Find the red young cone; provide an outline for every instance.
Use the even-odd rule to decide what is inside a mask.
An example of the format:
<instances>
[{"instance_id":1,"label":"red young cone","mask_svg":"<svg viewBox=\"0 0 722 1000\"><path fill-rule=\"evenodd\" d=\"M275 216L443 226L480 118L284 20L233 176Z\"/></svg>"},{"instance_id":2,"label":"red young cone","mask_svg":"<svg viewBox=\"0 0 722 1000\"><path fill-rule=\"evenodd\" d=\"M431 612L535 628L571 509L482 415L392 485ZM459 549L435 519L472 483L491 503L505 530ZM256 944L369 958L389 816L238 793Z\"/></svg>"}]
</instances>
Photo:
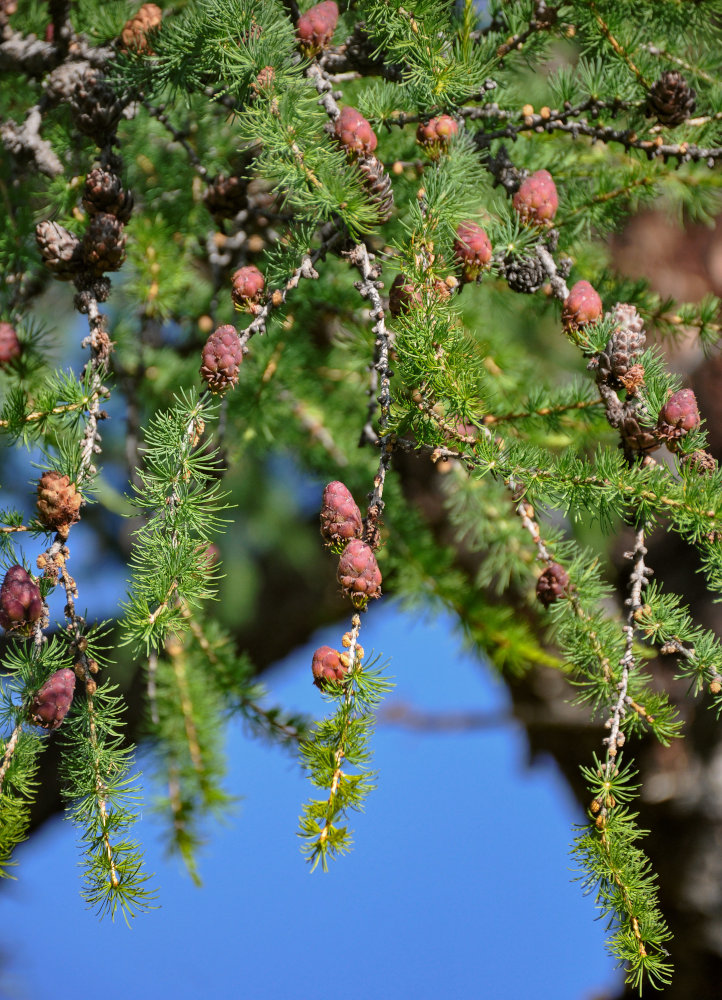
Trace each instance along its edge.
<instances>
[{"instance_id":1,"label":"red young cone","mask_svg":"<svg viewBox=\"0 0 722 1000\"><path fill-rule=\"evenodd\" d=\"M348 669L341 661L342 653L324 644L314 652L312 662L312 671L315 685L322 690L327 686L328 682L340 683L346 675Z\"/></svg>"},{"instance_id":2,"label":"red young cone","mask_svg":"<svg viewBox=\"0 0 722 1000\"><path fill-rule=\"evenodd\" d=\"M567 298L564 302L562 312L562 321L566 330L575 330L599 319L603 313L603 305L600 297L591 284L585 280L580 280L573 285Z\"/></svg>"},{"instance_id":3,"label":"red young cone","mask_svg":"<svg viewBox=\"0 0 722 1000\"><path fill-rule=\"evenodd\" d=\"M43 605L39 589L22 565L14 565L8 569L0 587L0 625L7 631L29 634L33 623L41 618L43 611Z\"/></svg>"},{"instance_id":4,"label":"red young cone","mask_svg":"<svg viewBox=\"0 0 722 1000\"><path fill-rule=\"evenodd\" d=\"M370 124L360 112L353 107L345 106L336 120L334 127L336 136L343 146L350 151L366 155L373 152L377 145L377 138Z\"/></svg>"},{"instance_id":5,"label":"red young cone","mask_svg":"<svg viewBox=\"0 0 722 1000\"><path fill-rule=\"evenodd\" d=\"M361 513L350 492L342 482L335 481L328 484L324 490L320 514L321 532L324 539L329 546L345 544L351 539L360 537L363 527Z\"/></svg>"},{"instance_id":6,"label":"red young cone","mask_svg":"<svg viewBox=\"0 0 722 1000\"><path fill-rule=\"evenodd\" d=\"M448 115L442 115L424 123L420 123L417 129L416 137L419 144L426 148L432 157L437 158L448 145L452 137L458 133L459 127L457 122Z\"/></svg>"},{"instance_id":7,"label":"red young cone","mask_svg":"<svg viewBox=\"0 0 722 1000\"><path fill-rule=\"evenodd\" d=\"M546 608L557 601L568 592L569 577L566 571L556 562L543 571L537 581L536 590L536 596Z\"/></svg>"},{"instance_id":8,"label":"red young cone","mask_svg":"<svg viewBox=\"0 0 722 1000\"><path fill-rule=\"evenodd\" d=\"M231 325L224 325L219 327L210 335L203 348L200 375L213 393L222 393L237 384L239 368L242 360L242 349L237 330Z\"/></svg>"},{"instance_id":9,"label":"red young cone","mask_svg":"<svg viewBox=\"0 0 722 1000\"><path fill-rule=\"evenodd\" d=\"M333 36L338 21L339 13L338 5L332 0L327 0L312 7L299 18L297 26L297 32L301 45L302 50L306 56L311 57L327 47Z\"/></svg>"},{"instance_id":10,"label":"red young cone","mask_svg":"<svg viewBox=\"0 0 722 1000\"><path fill-rule=\"evenodd\" d=\"M558 196L555 184L551 175L547 170L539 170L524 180L513 198L513 205L523 221L533 223L542 223L553 220L558 207Z\"/></svg>"},{"instance_id":11,"label":"red young cone","mask_svg":"<svg viewBox=\"0 0 722 1000\"><path fill-rule=\"evenodd\" d=\"M49 730L57 729L61 725L71 706L73 700L75 684L75 672L69 668L63 668L51 675L35 696L29 710L30 719L35 724Z\"/></svg>"},{"instance_id":12,"label":"red young cone","mask_svg":"<svg viewBox=\"0 0 722 1000\"><path fill-rule=\"evenodd\" d=\"M15 329L9 322L0 322L0 368L4 367L21 354L21 346Z\"/></svg>"},{"instance_id":13,"label":"red young cone","mask_svg":"<svg viewBox=\"0 0 722 1000\"><path fill-rule=\"evenodd\" d=\"M462 278L464 282L470 282L476 279L484 266L488 264L492 256L492 246L484 229L470 219L457 226L454 253L457 260L462 266Z\"/></svg>"},{"instance_id":14,"label":"red young cone","mask_svg":"<svg viewBox=\"0 0 722 1000\"><path fill-rule=\"evenodd\" d=\"M660 433L668 442L677 440L700 425L700 416L695 395L691 389L683 389L671 395L665 404L661 408L658 420L658 429Z\"/></svg>"},{"instance_id":15,"label":"red young cone","mask_svg":"<svg viewBox=\"0 0 722 1000\"><path fill-rule=\"evenodd\" d=\"M380 597L382 578L373 550L366 544L358 539L352 539L348 544L341 555L338 567L337 577L346 595L350 597L355 604L364 604L367 599Z\"/></svg>"},{"instance_id":16,"label":"red young cone","mask_svg":"<svg viewBox=\"0 0 722 1000\"><path fill-rule=\"evenodd\" d=\"M231 296L235 304L252 312L254 311L253 306L260 302L265 284L265 278L258 268L252 265L239 268L232 276L232 289Z\"/></svg>"}]
</instances>

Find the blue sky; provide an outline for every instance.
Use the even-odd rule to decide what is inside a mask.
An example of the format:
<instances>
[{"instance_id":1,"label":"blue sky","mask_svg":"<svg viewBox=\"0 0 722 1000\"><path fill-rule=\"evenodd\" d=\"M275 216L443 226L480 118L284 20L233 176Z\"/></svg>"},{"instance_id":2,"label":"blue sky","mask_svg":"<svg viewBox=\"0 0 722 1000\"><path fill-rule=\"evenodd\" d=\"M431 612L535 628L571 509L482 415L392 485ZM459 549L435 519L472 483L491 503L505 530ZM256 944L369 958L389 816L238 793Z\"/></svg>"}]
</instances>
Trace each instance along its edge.
<instances>
[{"instance_id":1,"label":"blue sky","mask_svg":"<svg viewBox=\"0 0 722 1000\"><path fill-rule=\"evenodd\" d=\"M603 949L604 934L592 903L572 880L567 848L581 815L552 762L539 760L529 769L523 731L510 724L481 731L432 734L381 726L374 739L378 784L363 815L354 816L355 850L324 872L310 873L298 849L297 817L312 789L291 756L248 738L239 724L228 730L229 792L243 798L227 824L214 827L200 861L204 887L195 888L176 859L164 857L162 823L147 807L138 828L160 891L160 908L138 917L130 929L121 921L100 923L79 897L78 855L73 828L62 819L49 825L18 851L18 881L0 887L0 920L4 929L0 977L0 1000L65 1000L90 989L107 1000L171 996L176 1000L222 995L253 1000L305 1000L319 993L340 994L347 1000L395 997L423 1000L462 996L520 1000L533 996L561 1000L587 1000L613 990L619 978ZM421 620L382 600L364 616L363 646L394 656L389 669L398 685L390 697L426 710L503 711L508 702L503 685L460 646L447 618ZM310 680L310 653L322 642L337 646L345 625L323 631L266 676L272 699L305 712L322 712L324 704Z\"/></svg>"}]
</instances>

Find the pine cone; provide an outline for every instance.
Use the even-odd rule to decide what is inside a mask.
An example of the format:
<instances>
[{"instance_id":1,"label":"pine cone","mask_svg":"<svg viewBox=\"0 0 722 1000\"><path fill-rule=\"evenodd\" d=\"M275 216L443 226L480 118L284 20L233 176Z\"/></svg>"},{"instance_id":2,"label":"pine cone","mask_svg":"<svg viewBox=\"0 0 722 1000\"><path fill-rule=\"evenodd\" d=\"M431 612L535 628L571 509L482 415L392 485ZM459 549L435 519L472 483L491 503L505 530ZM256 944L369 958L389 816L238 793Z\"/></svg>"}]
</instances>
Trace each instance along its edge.
<instances>
[{"instance_id":1,"label":"pine cone","mask_svg":"<svg viewBox=\"0 0 722 1000\"><path fill-rule=\"evenodd\" d=\"M610 338L603 352L599 354L596 364L592 363L592 367L598 367L599 373L598 378L619 380L625 376L644 350L646 338L642 320L634 307L620 302L615 308L613 315L617 323L617 328Z\"/></svg>"},{"instance_id":2,"label":"pine cone","mask_svg":"<svg viewBox=\"0 0 722 1000\"><path fill-rule=\"evenodd\" d=\"M564 302L562 313L562 321L565 329L573 331L590 323L596 322L603 315L603 308L601 298L591 284L587 281L581 280L573 285L567 298Z\"/></svg>"},{"instance_id":3,"label":"pine cone","mask_svg":"<svg viewBox=\"0 0 722 1000\"><path fill-rule=\"evenodd\" d=\"M200 373L211 392L222 393L236 385L238 381L238 374L243 355L242 348L237 330L231 325L224 325L217 328L209 337L203 349Z\"/></svg>"},{"instance_id":4,"label":"pine cone","mask_svg":"<svg viewBox=\"0 0 722 1000\"><path fill-rule=\"evenodd\" d=\"M39 620L43 613L43 604L39 589L22 565L14 565L7 570L0 589L0 624L5 630L27 635L31 632L33 623Z\"/></svg>"},{"instance_id":5,"label":"pine cone","mask_svg":"<svg viewBox=\"0 0 722 1000\"><path fill-rule=\"evenodd\" d=\"M262 297L265 284L264 276L257 267L250 265L239 269L232 275L232 289L231 296L233 301L236 305L254 313L254 306L260 303Z\"/></svg>"},{"instance_id":6,"label":"pine cone","mask_svg":"<svg viewBox=\"0 0 722 1000\"><path fill-rule=\"evenodd\" d=\"M656 116L660 123L667 126L675 126L684 122L694 110L696 105L696 91L692 89L679 71L674 70L664 72L660 78L653 84L649 92L647 102L647 115Z\"/></svg>"},{"instance_id":7,"label":"pine cone","mask_svg":"<svg viewBox=\"0 0 722 1000\"><path fill-rule=\"evenodd\" d=\"M333 0L327 0L314 6L300 16L297 25L297 32L303 53L309 58L328 46L335 31L339 15L339 8Z\"/></svg>"},{"instance_id":8,"label":"pine cone","mask_svg":"<svg viewBox=\"0 0 722 1000\"><path fill-rule=\"evenodd\" d=\"M393 192L390 178L385 171L382 162L374 156L363 156L358 158L357 165L362 175L363 183L378 211L378 221L381 225L386 222L391 216L394 206Z\"/></svg>"},{"instance_id":9,"label":"pine cone","mask_svg":"<svg viewBox=\"0 0 722 1000\"><path fill-rule=\"evenodd\" d=\"M127 223L130 218L133 206L133 199L131 194L124 191L119 177L115 174L100 168L95 168L87 175L82 204L90 215L105 213L115 216L122 223Z\"/></svg>"},{"instance_id":10,"label":"pine cone","mask_svg":"<svg viewBox=\"0 0 722 1000\"><path fill-rule=\"evenodd\" d=\"M314 679L314 685L323 691L329 686L329 682L338 684L342 682L348 671L348 667L341 661L342 653L324 644L314 652L312 660L312 671Z\"/></svg>"},{"instance_id":11,"label":"pine cone","mask_svg":"<svg viewBox=\"0 0 722 1000\"><path fill-rule=\"evenodd\" d=\"M36 241L45 265L57 279L65 281L73 279L83 267L81 241L72 233L58 224L48 221L43 221L36 226Z\"/></svg>"},{"instance_id":12,"label":"pine cone","mask_svg":"<svg viewBox=\"0 0 722 1000\"><path fill-rule=\"evenodd\" d=\"M237 176L228 176L220 174L210 183L203 196L205 206L216 221L228 218L233 218L242 210L247 207L247 192L248 180Z\"/></svg>"},{"instance_id":13,"label":"pine cone","mask_svg":"<svg viewBox=\"0 0 722 1000\"><path fill-rule=\"evenodd\" d=\"M350 540L361 536L363 528L361 513L350 492L344 484L337 480L328 484L324 489L321 509L320 513L321 533L327 545L331 546L344 545Z\"/></svg>"},{"instance_id":14,"label":"pine cone","mask_svg":"<svg viewBox=\"0 0 722 1000\"><path fill-rule=\"evenodd\" d=\"M75 685L75 672L69 668L63 668L52 674L36 694L29 709L29 718L36 725L48 730L55 730L61 725L71 706L73 700Z\"/></svg>"},{"instance_id":15,"label":"pine cone","mask_svg":"<svg viewBox=\"0 0 722 1000\"><path fill-rule=\"evenodd\" d=\"M352 539L346 547L340 557L338 566L337 577L346 595L350 597L356 606L365 606L367 599L380 597L382 577L372 549L359 539Z\"/></svg>"},{"instance_id":16,"label":"pine cone","mask_svg":"<svg viewBox=\"0 0 722 1000\"><path fill-rule=\"evenodd\" d=\"M141 54L152 55L153 51L148 41L148 34L159 28L162 22L162 9L155 4L147 3L142 6L134 17L128 20L121 31L121 50L125 52L131 51Z\"/></svg>"},{"instance_id":17,"label":"pine cone","mask_svg":"<svg viewBox=\"0 0 722 1000\"><path fill-rule=\"evenodd\" d=\"M676 441L698 427L700 423L700 415L695 395L692 389L682 389L672 394L660 410L657 427L660 435L669 443Z\"/></svg>"},{"instance_id":18,"label":"pine cone","mask_svg":"<svg viewBox=\"0 0 722 1000\"><path fill-rule=\"evenodd\" d=\"M702 475L709 474L716 472L718 467L717 460L709 453L703 450L696 450L682 457L682 463L687 467Z\"/></svg>"},{"instance_id":19,"label":"pine cone","mask_svg":"<svg viewBox=\"0 0 722 1000\"><path fill-rule=\"evenodd\" d=\"M476 280L484 267L490 262L492 255L492 247L486 232L478 224L468 219L457 227L454 245L454 253L457 260L462 265L462 279L464 283Z\"/></svg>"},{"instance_id":20,"label":"pine cone","mask_svg":"<svg viewBox=\"0 0 722 1000\"><path fill-rule=\"evenodd\" d=\"M21 354L21 346L15 329L9 322L0 322L0 368L3 368L11 362Z\"/></svg>"},{"instance_id":21,"label":"pine cone","mask_svg":"<svg viewBox=\"0 0 722 1000\"><path fill-rule=\"evenodd\" d=\"M334 132L338 140L348 151L365 155L373 153L377 145L377 138L369 122L358 110L350 106L345 106L336 120L334 126Z\"/></svg>"},{"instance_id":22,"label":"pine cone","mask_svg":"<svg viewBox=\"0 0 722 1000\"><path fill-rule=\"evenodd\" d=\"M531 294L537 291L545 281L546 275L542 263L538 256L530 257L514 257L510 255L503 261L504 275L511 290L525 294Z\"/></svg>"},{"instance_id":23,"label":"pine cone","mask_svg":"<svg viewBox=\"0 0 722 1000\"><path fill-rule=\"evenodd\" d=\"M38 499L37 503L38 519L48 530L56 530L61 537L66 538L72 525L80 519L79 511L82 501L82 496L77 490L75 483L71 482L68 476L62 475L55 471L48 471L41 476L37 488Z\"/></svg>"},{"instance_id":24,"label":"pine cone","mask_svg":"<svg viewBox=\"0 0 722 1000\"><path fill-rule=\"evenodd\" d=\"M632 406L625 404L624 415L619 428L623 447L627 453L646 453L656 449L661 445L656 428L650 427L640 420L645 421L648 417L647 411L641 411L638 406Z\"/></svg>"},{"instance_id":25,"label":"pine cone","mask_svg":"<svg viewBox=\"0 0 722 1000\"><path fill-rule=\"evenodd\" d=\"M432 158L437 159L448 146L453 136L458 134L459 128L458 123L448 115L442 115L431 119L425 123L420 123L417 129L416 138L418 143L425 148Z\"/></svg>"},{"instance_id":26,"label":"pine cone","mask_svg":"<svg viewBox=\"0 0 722 1000\"><path fill-rule=\"evenodd\" d=\"M117 97L113 89L98 70L91 69L74 85L69 104L77 128L84 134L94 139L100 147L105 145L109 137L114 133L124 108L124 102Z\"/></svg>"},{"instance_id":27,"label":"pine cone","mask_svg":"<svg viewBox=\"0 0 722 1000\"><path fill-rule=\"evenodd\" d=\"M537 581L536 590L536 595L539 601L547 608L568 593L569 583L569 575L558 563L553 563L542 572Z\"/></svg>"},{"instance_id":28,"label":"pine cone","mask_svg":"<svg viewBox=\"0 0 722 1000\"><path fill-rule=\"evenodd\" d=\"M533 173L522 182L512 201L514 207L523 222L535 224L550 222L555 216L558 206L558 194L553 178L547 170L540 170Z\"/></svg>"},{"instance_id":29,"label":"pine cone","mask_svg":"<svg viewBox=\"0 0 722 1000\"><path fill-rule=\"evenodd\" d=\"M125 250L126 238L122 224L115 216L108 213L98 213L91 220L82 241L82 251L85 264L99 275L104 272L118 270L122 265L126 256Z\"/></svg>"}]
</instances>

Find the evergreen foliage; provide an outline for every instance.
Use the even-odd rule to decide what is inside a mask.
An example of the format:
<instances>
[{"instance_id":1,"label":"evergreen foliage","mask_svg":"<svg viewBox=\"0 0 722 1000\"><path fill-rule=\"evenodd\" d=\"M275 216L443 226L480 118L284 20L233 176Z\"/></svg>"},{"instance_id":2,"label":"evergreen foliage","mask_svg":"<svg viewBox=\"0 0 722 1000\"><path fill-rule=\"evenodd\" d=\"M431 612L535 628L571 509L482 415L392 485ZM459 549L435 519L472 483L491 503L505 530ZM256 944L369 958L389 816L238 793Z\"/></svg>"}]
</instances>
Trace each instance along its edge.
<instances>
[{"instance_id":1,"label":"evergreen foliage","mask_svg":"<svg viewBox=\"0 0 722 1000\"><path fill-rule=\"evenodd\" d=\"M163 10L122 0L64 3L0 0L0 70L11 84L0 91L0 320L15 330L0 361L0 431L27 463L67 478L83 496L82 520L103 533L106 512L133 518L128 591L116 650L72 576L75 521L48 526L31 508L33 491L6 491L0 528L3 567L31 563L44 605L40 620L21 621L9 594L0 593L0 613L8 615L0 712L0 873L7 876L13 849L27 834L40 754L53 739L61 746L63 794L82 841L85 899L102 914L131 916L155 899L132 829L139 791L124 730L124 671L141 664L146 722L170 845L200 882L198 850L234 799L224 785L223 722L240 714L256 734L292 749L323 796L304 806L298 836L313 868L350 849L347 813L363 807L376 779L369 767L374 713L391 684L358 644L362 613L373 615L380 585L412 604L432 600L452 610L469 642L514 684L541 667L558 671L599 730L600 756L580 767L592 803L573 850L583 884L610 923L609 947L634 989L668 984L675 955L634 811L634 754L646 734L664 747L685 735L684 712L649 669L656 652L677 657L678 676L719 714L722 703L722 648L681 596L652 581L646 541L660 527L696 550L708 591L722 591L722 478L701 420L689 411L673 426L663 412L683 381L670 367L668 347L688 336L709 353L720 341L720 299L679 303L617 272L604 239L641 208L659 202L678 219L710 222L720 210L722 145L721 6L716 0L688 3L493 0L483 12L470 0L353 0L343 4L328 45L298 44L298 4L276 0L196 0ZM252 659L236 643L238 621L251 619L252 571L221 564L214 545L227 531L236 548L280 567L275 581L329 572L282 500L259 516L278 455L319 482L342 479L353 495L369 500L347 535L359 560L339 575L351 620L337 678L317 683L333 714L317 723L265 704ZM41 733L30 712L33 698L50 675L65 667L78 677L73 704L57 735ZM217 326L238 325L238 355L218 381L204 385L198 367L204 340ZM333 129L342 106L357 108L378 141L371 152L348 147ZM579 280L590 282L604 303L598 316L577 322L563 307ZM56 313L72 305L83 330L82 353L62 339ZM259 267L265 283L256 295L231 294L234 271ZM477 261L457 230L470 221L483 228L492 249ZM621 596L610 583L613 538L628 546ZM63 621L52 621L47 601L62 593Z\"/></svg>"}]
</instances>

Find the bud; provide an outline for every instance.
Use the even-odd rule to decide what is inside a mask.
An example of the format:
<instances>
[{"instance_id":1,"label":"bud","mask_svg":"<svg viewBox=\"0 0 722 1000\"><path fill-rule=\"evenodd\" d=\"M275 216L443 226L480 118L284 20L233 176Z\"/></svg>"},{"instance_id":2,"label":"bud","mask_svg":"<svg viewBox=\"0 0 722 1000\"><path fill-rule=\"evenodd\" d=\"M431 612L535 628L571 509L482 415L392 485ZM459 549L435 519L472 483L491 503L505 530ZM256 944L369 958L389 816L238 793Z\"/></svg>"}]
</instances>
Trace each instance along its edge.
<instances>
[{"instance_id":1,"label":"bud","mask_svg":"<svg viewBox=\"0 0 722 1000\"><path fill-rule=\"evenodd\" d=\"M462 266L462 281L470 282L476 279L484 266L488 264L492 256L492 246L484 229L470 219L457 226L454 253L457 260Z\"/></svg>"},{"instance_id":2,"label":"bud","mask_svg":"<svg viewBox=\"0 0 722 1000\"><path fill-rule=\"evenodd\" d=\"M595 322L603 315L603 308L601 298L591 284L585 280L580 280L573 285L568 296L564 302L562 312L562 321L566 330L572 331L591 323Z\"/></svg>"},{"instance_id":3,"label":"bud","mask_svg":"<svg viewBox=\"0 0 722 1000\"><path fill-rule=\"evenodd\" d=\"M350 492L344 484L337 480L328 484L324 489L321 509L320 513L321 533L327 545L332 546L346 543L354 538L359 538L363 529L361 513Z\"/></svg>"},{"instance_id":4,"label":"bud","mask_svg":"<svg viewBox=\"0 0 722 1000\"><path fill-rule=\"evenodd\" d=\"M366 155L372 153L377 147L377 138L371 126L364 116L353 107L345 106L336 120L334 127L335 135L343 146L350 151Z\"/></svg>"},{"instance_id":5,"label":"bud","mask_svg":"<svg viewBox=\"0 0 722 1000\"><path fill-rule=\"evenodd\" d=\"M34 622L41 618L43 611L43 604L39 589L22 565L14 565L8 569L0 587L0 625L7 631L28 635Z\"/></svg>"},{"instance_id":6,"label":"bud","mask_svg":"<svg viewBox=\"0 0 722 1000\"><path fill-rule=\"evenodd\" d=\"M331 0L319 3L312 7L298 18L297 32L304 55L311 57L327 47L333 36L339 18L339 9L336 3Z\"/></svg>"},{"instance_id":7,"label":"bud","mask_svg":"<svg viewBox=\"0 0 722 1000\"><path fill-rule=\"evenodd\" d=\"M68 712L73 700L75 684L75 672L69 668L64 668L53 673L36 694L29 709L29 717L34 724L48 730L54 730L60 726Z\"/></svg>"},{"instance_id":8,"label":"bud","mask_svg":"<svg viewBox=\"0 0 722 1000\"><path fill-rule=\"evenodd\" d=\"M222 393L236 385L238 381L238 374L243 355L239 336L235 328L231 325L224 325L219 327L210 335L203 348L200 374L212 393Z\"/></svg>"},{"instance_id":9,"label":"bud","mask_svg":"<svg viewBox=\"0 0 722 1000\"><path fill-rule=\"evenodd\" d=\"M569 577L565 570L558 563L553 563L543 571L537 581L536 590L536 595L540 602L547 608L568 593Z\"/></svg>"},{"instance_id":10,"label":"bud","mask_svg":"<svg viewBox=\"0 0 722 1000\"><path fill-rule=\"evenodd\" d=\"M555 184L551 175L547 170L538 170L523 181L513 198L513 206L518 213L523 222L538 223L550 222L555 216L558 206L558 196Z\"/></svg>"},{"instance_id":11,"label":"bud","mask_svg":"<svg viewBox=\"0 0 722 1000\"><path fill-rule=\"evenodd\" d=\"M37 488L38 499L37 504L38 519L43 526L51 530L56 530L60 536L66 539L71 525L80 519L79 511L82 501L82 496L77 490L76 485L70 481L69 477L54 471L48 471L41 476Z\"/></svg>"},{"instance_id":12,"label":"bud","mask_svg":"<svg viewBox=\"0 0 722 1000\"><path fill-rule=\"evenodd\" d=\"M341 654L337 650L325 645L314 651L312 662L313 683L321 690L326 689L329 683L341 683L346 676L348 669L341 659Z\"/></svg>"},{"instance_id":13,"label":"bud","mask_svg":"<svg viewBox=\"0 0 722 1000\"><path fill-rule=\"evenodd\" d=\"M355 604L365 604L367 599L380 597L382 577L373 551L368 545L358 539L352 539L345 548L339 560L337 577L346 595L350 597Z\"/></svg>"},{"instance_id":14,"label":"bud","mask_svg":"<svg viewBox=\"0 0 722 1000\"><path fill-rule=\"evenodd\" d=\"M660 433L668 442L677 440L698 427L700 423L700 416L695 395L691 389L683 389L671 395L660 411L658 421L658 429Z\"/></svg>"},{"instance_id":15,"label":"bud","mask_svg":"<svg viewBox=\"0 0 722 1000\"><path fill-rule=\"evenodd\" d=\"M9 322L0 322L0 368L3 368L11 362L21 354L21 346L15 329Z\"/></svg>"},{"instance_id":16,"label":"bud","mask_svg":"<svg viewBox=\"0 0 722 1000\"><path fill-rule=\"evenodd\" d=\"M269 65L262 68L251 85L251 89L257 94L264 90L268 90L274 86L276 75L274 67Z\"/></svg>"},{"instance_id":17,"label":"bud","mask_svg":"<svg viewBox=\"0 0 722 1000\"><path fill-rule=\"evenodd\" d=\"M253 306L260 302L263 292L265 281L263 274L253 264L239 269L232 275L232 289L231 296L235 305L253 312Z\"/></svg>"}]
</instances>

